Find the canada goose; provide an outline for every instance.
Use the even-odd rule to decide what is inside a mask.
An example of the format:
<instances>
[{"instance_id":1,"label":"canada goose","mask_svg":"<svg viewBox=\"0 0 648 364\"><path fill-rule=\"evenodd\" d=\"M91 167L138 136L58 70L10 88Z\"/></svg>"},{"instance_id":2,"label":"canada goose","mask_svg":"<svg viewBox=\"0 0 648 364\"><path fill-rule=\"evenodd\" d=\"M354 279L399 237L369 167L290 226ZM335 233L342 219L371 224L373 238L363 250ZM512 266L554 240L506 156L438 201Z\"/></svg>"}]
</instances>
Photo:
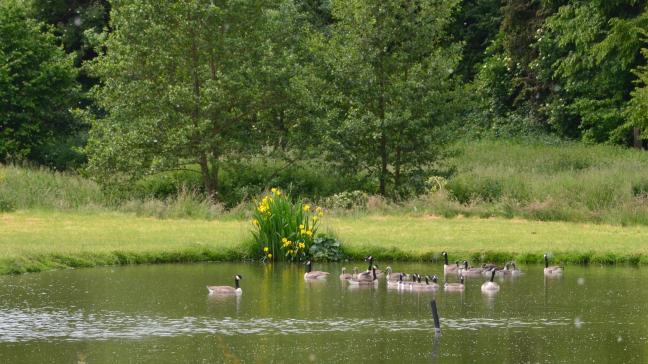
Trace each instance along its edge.
<instances>
[{"instance_id":1,"label":"canada goose","mask_svg":"<svg viewBox=\"0 0 648 364\"><path fill-rule=\"evenodd\" d=\"M464 277L462 274L460 277L460 283L449 283L446 281L444 285L444 289L447 291L464 291L465 289L464 281Z\"/></svg>"},{"instance_id":2,"label":"canada goose","mask_svg":"<svg viewBox=\"0 0 648 364\"><path fill-rule=\"evenodd\" d=\"M430 291L435 290L439 288L438 284L436 283L437 279L436 275L432 279L432 283L430 283L429 275L428 277L427 274L424 278L425 282L421 282L421 278L419 275L417 278L417 284L412 284L409 289L420 291Z\"/></svg>"},{"instance_id":3,"label":"canada goose","mask_svg":"<svg viewBox=\"0 0 648 364\"><path fill-rule=\"evenodd\" d=\"M426 284L430 286L435 290L439 288L438 282L438 278L435 274L430 280L429 276L426 275L425 278Z\"/></svg>"},{"instance_id":4,"label":"canada goose","mask_svg":"<svg viewBox=\"0 0 648 364\"><path fill-rule=\"evenodd\" d=\"M404 282L403 283L403 278L406 276L402 273L398 273L398 279L396 280L392 280L388 279L387 282L387 287L390 288L398 288L400 289ZM394 274L392 274L392 277L396 275Z\"/></svg>"},{"instance_id":5,"label":"canada goose","mask_svg":"<svg viewBox=\"0 0 648 364\"><path fill-rule=\"evenodd\" d=\"M239 285L239 281L243 278L238 274L234 276L235 280L235 287L229 286L207 286L209 294L222 295L238 295L242 294L242 290Z\"/></svg>"},{"instance_id":6,"label":"canada goose","mask_svg":"<svg viewBox=\"0 0 648 364\"><path fill-rule=\"evenodd\" d=\"M457 261L455 265L449 265L448 260L448 256L447 252L443 251L442 254L444 258L444 274L453 273L458 273L460 269L458 262Z\"/></svg>"},{"instance_id":7,"label":"canada goose","mask_svg":"<svg viewBox=\"0 0 648 364\"><path fill-rule=\"evenodd\" d=\"M467 276L477 276L481 275L484 270L483 268L469 268L468 262L464 259L463 265L463 269L461 272L462 275Z\"/></svg>"},{"instance_id":8,"label":"canada goose","mask_svg":"<svg viewBox=\"0 0 648 364\"><path fill-rule=\"evenodd\" d=\"M563 273L563 267L559 266L549 266L549 262L547 254L544 254L545 266L544 271L544 275L547 276L555 276L562 275Z\"/></svg>"},{"instance_id":9,"label":"canada goose","mask_svg":"<svg viewBox=\"0 0 648 364\"><path fill-rule=\"evenodd\" d=\"M522 273L516 266L515 262L508 262L507 264L506 262L504 269L500 270L497 271L497 274L503 276L507 277L520 275Z\"/></svg>"},{"instance_id":10,"label":"canada goose","mask_svg":"<svg viewBox=\"0 0 648 364\"><path fill-rule=\"evenodd\" d=\"M367 270L359 273L356 276L357 279L361 279L361 277L365 277L371 279L373 278L373 271L372 273L373 265L373 256L369 256L365 258L365 261L368 261L368 266Z\"/></svg>"},{"instance_id":11,"label":"canada goose","mask_svg":"<svg viewBox=\"0 0 648 364\"><path fill-rule=\"evenodd\" d=\"M319 279L325 279L329 276L329 272L317 271L312 271L312 264L310 260L308 260L305 264L307 267L307 271L304 275L304 279L306 280Z\"/></svg>"},{"instance_id":12,"label":"canada goose","mask_svg":"<svg viewBox=\"0 0 648 364\"><path fill-rule=\"evenodd\" d=\"M490 292L499 291L500 287L499 286L495 281L494 283L494 278L496 274L496 270L492 270L491 276L490 280L482 284L481 289L482 292Z\"/></svg>"},{"instance_id":13,"label":"canada goose","mask_svg":"<svg viewBox=\"0 0 648 364\"><path fill-rule=\"evenodd\" d=\"M343 267L340 276L339 275L340 280L344 280L351 279L353 275L346 273L346 269L347 268Z\"/></svg>"},{"instance_id":14,"label":"canada goose","mask_svg":"<svg viewBox=\"0 0 648 364\"><path fill-rule=\"evenodd\" d=\"M378 283L378 279L376 274L376 270L375 265L372 269L372 277L369 279L365 278L365 276L360 276L360 274L356 280L352 278L346 281L351 285L365 285L363 286L379 284Z\"/></svg>"},{"instance_id":15,"label":"canada goose","mask_svg":"<svg viewBox=\"0 0 648 364\"><path fill-rule=\"evenodd\" d=\"M384 277L384 272L380 270L378 266L373 263L375 259L371 256L369 256L364 259L368 262L368 269L360 274L365 276L372 277L373 275L373 270L374 266L376 269L376 274L378 278L380 278Z\"/></svg>"},{"instance_id":16,"label":"canada goose","mask_svg":"<svg viewBox=\"0 0 648 364\"><path fill-rule=\"evenodd\" d=\"M391 281L398 282L400 279L401 272L392 272L392 268L389 266L387 266L385 271L386 273L387 281ZM406 274L404 278L407 277Z\"/></svg>"}]
</instances>

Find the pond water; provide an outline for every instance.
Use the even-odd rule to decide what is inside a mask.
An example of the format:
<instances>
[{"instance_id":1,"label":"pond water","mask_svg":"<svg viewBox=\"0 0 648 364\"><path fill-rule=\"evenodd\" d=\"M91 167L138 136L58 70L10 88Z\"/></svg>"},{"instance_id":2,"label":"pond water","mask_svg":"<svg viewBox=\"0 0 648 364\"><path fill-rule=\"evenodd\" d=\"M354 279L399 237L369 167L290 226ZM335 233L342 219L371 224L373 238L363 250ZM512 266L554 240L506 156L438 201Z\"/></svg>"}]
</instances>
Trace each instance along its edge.
<instances>
[{"instance_id":1,"label":"pond water","mask_svg":"<svg viewBox=\"0 0 648 364\"><path fill-rule=\"evenodd\" d=\"M648 270L622 267L567 267L563 278L545 279L541 266L521 267L526 274L515 278L499 278L500 292L489 297L480 292L483 277L467 279L465 292L404 292L387 288L383 279L377 288L352 289L338 279L341 264L315 265L313 269L333 272L326 282L305 282L303 265L278 265L213 263L209 264L115 267L63 271L0 277L0 363L52 363L305 362L395 361L408 362L474 362L482 359L497 362L644 362L648 360L648 289L643 288L648 278ZM209 284L232 284L235 273L241 274L243 293L240 297L210 297L205 287ZM393 263L395 270L430 274L443 272L440 265ZM429 301L435 298L441 319L442 335L435 338Z\"/></svg>"}]
</instances>

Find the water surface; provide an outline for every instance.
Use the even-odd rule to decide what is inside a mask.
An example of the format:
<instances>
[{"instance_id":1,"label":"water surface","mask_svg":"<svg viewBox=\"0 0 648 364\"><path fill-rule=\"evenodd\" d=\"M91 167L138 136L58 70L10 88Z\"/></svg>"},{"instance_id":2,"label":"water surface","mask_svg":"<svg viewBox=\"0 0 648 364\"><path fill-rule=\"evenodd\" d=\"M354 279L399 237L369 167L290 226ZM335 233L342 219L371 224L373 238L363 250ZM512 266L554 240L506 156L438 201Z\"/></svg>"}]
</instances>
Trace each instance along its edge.
<instances>
[{"instance_id":1,"label":"water surface","mask_svg":"<svg viewBox=\"0 0 648 364\"><path fill-rule=\"evenodd\" d=\"M303 280L303 265L212 264L140 266L69 270L0 278L0 363L91 363L260 362L390 362L474 362L478 360L497 362L644 362L648 360L648 292L641 283L648 281L648 270L622 267L568 267L563 278L544 279L541 266L526 266L522 277L498 279L502 289L496 295L486 296L479 290L484 278L468 279L465 293L400 292L386 288L384 281L376 288L351 289L337 278L342 265L316 265L314 269L334 272L327 282L307 282ZM210 297L204 287L208 284L232 284L235 273L243 275L241 283L244 293L239 297ZM395 270L430 274L443 272L439 265L393 263ZM441 314L442 336L435 338L429 303L434 298Z\"/></svg>"}]
</instances>

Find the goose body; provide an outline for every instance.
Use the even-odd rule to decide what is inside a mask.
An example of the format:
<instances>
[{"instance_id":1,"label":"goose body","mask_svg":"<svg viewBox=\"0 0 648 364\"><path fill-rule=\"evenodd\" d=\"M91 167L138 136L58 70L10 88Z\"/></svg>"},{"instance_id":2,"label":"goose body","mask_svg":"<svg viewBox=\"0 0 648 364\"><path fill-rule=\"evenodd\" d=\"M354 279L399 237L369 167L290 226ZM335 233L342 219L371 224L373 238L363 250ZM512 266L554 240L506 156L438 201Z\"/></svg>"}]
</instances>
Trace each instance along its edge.
<instances>
[{"instance_id":1,"label":"goose body","mask_svg":"<svg viewBox=\"0 0 648 364\"><path fill-rule=\"evenodd\" d=\"M460 283L449 283L447 281L444 285L444 290L449 291L455 291L459 292L465 290L464 279L463 274L460 278Z\"/></svg>"},{"instance_id":2,"label":"goose body","mask_svg":"<svg viewBox=\"0 0 648 364\"><path fill-rule=\"evenodd\" d=\"M378 280L375 267L373 268L372 269L372 277L368 278L365 276L360 276L359 274L358 278L352 278L347 280L347 281L350 285L359 286L363 286L376 285L378 284Z\"/></svg>"},{"instance_id":3,"label":"goose body","mask_svg":"<svg viewBox=\"0 0 648 364\"><path fill-rule=\"evenodd\" d=\"M242 289L240 288L239 281L243 278L239 275L235 275L235 287L229 286L207 286L209 294L220 295L238 295L242 294Z\"/></svg>"},{"instance_id":4,"label":"goose body","mask_svg":"<svg viewBox=\"0 0 648 364\"><path fill-rule=\"evenodd\" d=\"M500 287L495 281L494 283L494 278L496 274L496 270L492 270L491 276L490 280L482 284L481 289L482 292L494 292L499 291Z\"/></svg>"},{"instance_id":5,"label":"goose body","mask_svg":"<svg viewBox=\"0 0 648 364\"><path fill-rule=\"evenodd\" d=\"M417 281L418 284L410 286L410 289L416 291L433 291L438 289L439 287L437 283L436 283L438 278L435 275L432 279L431 283L430 280L428 276L425 276L425 282L420 282L420 276Z\"/></svg>"},{"instance_id":6,"label":"goose body","mask_svg":"<svg viewBox=\"0 0 648 364\"><path fill-rule=\"evenodd\" d=\"M379 269L378 270L378 266L373 264L374 260L372 256L369 256L364 259L368 262L368 267L366 271L359 273L359 275L362 275L370 278L373 279L373 269L375 266L376 270L375 273L378 278L383 278L385 274L384 272Z\"/></svg>"},{"instance_id":7,"label":"goose body","mask_svg":"<svg viewBox=\"0 0 648 364\"><path fill-rule=\"evenodd\" d=\"M544 271L544 275L547 276L559 276L563 274L564 267L560 266L549 266L549 263L547 254L544 254L545 266Z\"/></svg>"},{"instance_id":8,"label":"goose body","mask_svg":"<svg viewBox=\"0 0 648 364\"><path fill-rule=\"evenodd\" d=\"M460 269L461 269L457 261L454 265L449 265L447 252L443 251L442 254L444 258L444 274L455 273L459 273Z\"/></svg>"},{"instance_id":9,"label":"goose body","mask_svg":"<svg viewBox=\"0 0 648 364\"><path fill-rule=\"evenodd\" d=\"M470 268L467 261L464 260L463 265L463 270L461 270L461 274L465 276L481 276L484 270L483 268Z\"/></svg>"},{"instance_id":10,"label":"goose body","mask_svg":"<svg viewBox=\"0 0 648 364\"><path fill-rule=\"evenodd\" d=\"M307 271L304 275L304 279L307 280L325 279L329 276L329 272L317 271L312 271L312 264L310 260L306 262L307 270Z\"/></svg>"},{"instance_id":11,"label":"goose body","mask_svg":"<svg viewBox=\"0 0 648 364\"><path fill-rule=\"evenodd\" d=\"M340 276L339 275L340 280L347 280L353 278L352 274L346 273L346 269L347 268L343 267Z\"/></svg>"}]
</instances>

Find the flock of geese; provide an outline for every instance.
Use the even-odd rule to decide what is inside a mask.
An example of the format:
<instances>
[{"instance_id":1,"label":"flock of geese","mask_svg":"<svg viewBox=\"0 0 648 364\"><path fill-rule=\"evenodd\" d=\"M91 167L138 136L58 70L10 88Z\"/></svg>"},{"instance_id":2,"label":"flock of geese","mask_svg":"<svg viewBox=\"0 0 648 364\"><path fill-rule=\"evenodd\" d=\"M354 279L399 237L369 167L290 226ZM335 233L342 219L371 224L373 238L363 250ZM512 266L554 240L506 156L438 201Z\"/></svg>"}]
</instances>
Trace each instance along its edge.
<instances>
[{"instance_id":1,"label":"flock of geese","mask_svg":"<svg viewBox=\"0 0 648 364\"><path fill-rule=\"evenodd\" d=\"M352 286L369 286L378 285L379 279L386 278L388 288L417 291L434 291L440 289L437 276L421 275L415 273L409 274L398 272L393 272L391 267L386 267L385 272L381 271L374 264L372 255L364 259L368 262L367 270L359 273L357 268L353 268L353 274L347 273L346 268L342 268L342 272L339 276L340 280L345 281ZM481 285L481 291L486 293L499 291L500 285L493 280L497 276L516 276L522 274L514 262L508 262L502 267L492 264L484 264L480 267L470 267L468 261L464 260L462 265L457 261L453 264L449 264L447 251L442 253L444 260L444 275L446 279L442 287L446 291L465 291L464 277L473 277L484 276L490 278ZM241 274L234 275L235 286L207 286L210 295L239 295L243 293L240 286ZM330 273L322 271L313 271L311 260L305 263L306 267L305 280L318 280L327 279ZM563 266L549 266L548 254L544 254L545 269L544 267L544 276L561 276L564 270ZM447 276L454 274L459 276L459 282L451 283L447 281Z\"/></svg>"}]
</instances>

